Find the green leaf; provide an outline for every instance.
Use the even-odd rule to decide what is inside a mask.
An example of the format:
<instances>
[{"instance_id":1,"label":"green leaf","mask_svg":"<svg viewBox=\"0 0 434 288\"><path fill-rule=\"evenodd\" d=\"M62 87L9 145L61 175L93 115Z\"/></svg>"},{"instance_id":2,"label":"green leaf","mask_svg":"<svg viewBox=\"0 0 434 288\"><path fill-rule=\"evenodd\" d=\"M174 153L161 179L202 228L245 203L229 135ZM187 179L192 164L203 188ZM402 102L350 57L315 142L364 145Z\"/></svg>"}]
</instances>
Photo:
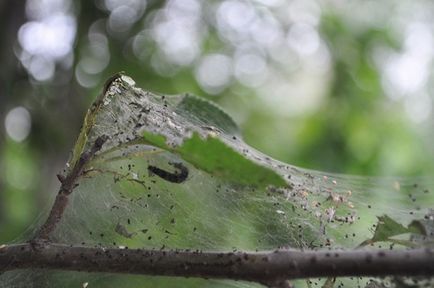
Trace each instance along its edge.
<instances>
[{"instance_id":1,"label":"green leaf","mask_svg":"<svg viewBox=\"0 0 434 288\"><path fill-rule=\"evenodd\" d=\"M162 136L145 132L144 137L148 142L156 146L172 152L177 153L185 160L192 164L197 168L232 182L244 185L253 185L261 187L265 187L269 185L280 186L285 186L286 184L282 177L270 169L259 165L248 159L233 149L217 138L209 136L204 139L200 137L198 133L194 133L191 138L185 139L183 143L179 146L171 147L166 144L166 139Z\"/></svg>"},{"instance_id":2,"label":"green leaf","mask_svg":"<svg viewBox=\"0 0 434 288\"><path fill-rule=\"evenodd\" d=\"M383 241L387 241L389 237L391 237L402 234L409 233L410 231L408 228L397 222L391 218L387 215L382 215L384 216L379 216L378 219L377 226L373 237L371 240L374 242Z\"/></svg>"},{"instance_id":3,"label":"green leaf","mask_svg":"<svg viewBox=\"0 0 434 288\"><path fill-rule=\"evenodd\" d=\"M205 125L217 127L225 133L233 135L239 135L239 128L230 116L219 107L215 104L202 98L200 98L191 94L185 94L181 102L177 106L175 111L180 114L188 118L194 118Z\"/></svg>"},{"instance_id":4,"label":"green leaf","mask_svg":"<svg viewBox=\"0 0 434 288\"><path fill-rule=\"evenodd\" d=\"M409 224L409 228L419 232L418 234L414 234L411 240L416 246L428 247L433 248L434 246L434 211L431 210L425 215L423 219L414 220Z\"/></svg>"},{"instance_id":5,"label":"green leaf","mask_svg":"<svg viewBox=\"0 0 434 288\"><path fill-rule=\"evenodd\" d=\"M422 234L424 232L420 228L413 224L406 227L393 219L387 215L378 216L378 221L376 225L376 229L372 238L367 240L363 242L360 246L365 246L377 242L386 241L390 241L390 238L396 236L408 233ZM401 241L400 243L405 243Z\"/></svg>"}]
</instances>

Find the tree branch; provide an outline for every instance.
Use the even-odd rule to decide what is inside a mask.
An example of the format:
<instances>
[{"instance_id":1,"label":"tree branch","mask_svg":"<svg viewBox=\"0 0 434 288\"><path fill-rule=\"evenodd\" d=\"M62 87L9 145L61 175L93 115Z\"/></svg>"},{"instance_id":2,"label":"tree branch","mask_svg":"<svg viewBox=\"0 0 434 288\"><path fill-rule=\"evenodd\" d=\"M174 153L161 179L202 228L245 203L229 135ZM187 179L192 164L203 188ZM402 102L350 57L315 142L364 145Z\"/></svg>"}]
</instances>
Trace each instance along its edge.
<instances>
[{"instance_id":1,"label":"tree branch","mask_svg":"<svg viewBox=\"0 0 434 288\"><path fill-rule=\"evenodd\" d=\"M30 268L94 272L102 272L168 276L211 278L252 281L264 284L277 283L287 279L293 279L321 277L362 276L434 276L434 250L430 249L398 250L364 250L342 251L308 251L280 250L264 252L245 252L227 253L180 250L151 250L72 246L48 243L36 251L30 243L25 244L5 245L0 246L0 271Z\"/></svg>"},{"instance_id":2,"label":"tree branch","mask_svg":"<svg viewBox=\"0 0 434 288\"><path fill-rule=\"evenodd\" d=\"M102 147L109 137L104 135L97 138L90 150L82 153L72 169L66 177L58 175L58 178L61 183L59 191L46 222L40 227L35 236L31 241L33 243L40 241L47 241L61 219L68 203L68 197L72 192L76 186L77 180L82 174L85 166Z\"/></svg>"}]
</instances>

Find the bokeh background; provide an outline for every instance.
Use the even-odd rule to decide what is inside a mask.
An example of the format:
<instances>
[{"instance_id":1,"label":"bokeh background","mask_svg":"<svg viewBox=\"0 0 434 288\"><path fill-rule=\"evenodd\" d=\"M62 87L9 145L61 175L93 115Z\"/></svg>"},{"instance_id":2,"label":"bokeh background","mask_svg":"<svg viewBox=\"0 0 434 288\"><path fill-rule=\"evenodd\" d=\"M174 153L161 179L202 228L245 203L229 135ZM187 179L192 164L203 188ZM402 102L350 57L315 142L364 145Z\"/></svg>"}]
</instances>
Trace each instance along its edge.
<instances>
[{"instance_id":1,"label":"bokeh background","mask_svg":"<svg viewBox=\"0 0 434 288\"><path fill-rule=\"evenodd\" d=\"M216 1L182 0L159 1L153 0L25 0L0 2L0 243L16 239L49 206L58 186L55 174L62 169L79 131L84 114L108 77L118 71L125 71L144 89L167 94L190 92L216 102L226 110L240 126L247 144L279 160L302 167L339 173L366 175L431 175L434 170L433 135L433 108L434 3L422 0L345 1L285 0L234 0Z\"/></svg>"}]
</instances>

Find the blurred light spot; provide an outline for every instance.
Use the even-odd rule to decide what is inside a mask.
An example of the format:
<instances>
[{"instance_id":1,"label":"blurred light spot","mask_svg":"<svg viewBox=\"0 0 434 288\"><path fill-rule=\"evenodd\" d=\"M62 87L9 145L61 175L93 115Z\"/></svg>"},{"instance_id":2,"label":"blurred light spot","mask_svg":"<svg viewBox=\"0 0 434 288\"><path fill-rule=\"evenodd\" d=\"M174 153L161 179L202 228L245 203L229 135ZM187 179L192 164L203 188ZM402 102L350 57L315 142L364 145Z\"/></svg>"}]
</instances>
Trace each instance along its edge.
<instances>
[{"instance_id":1,"label":"blurred light spot","mask_svg":"<svg viewBox=\"0 0 434 288\"><path fill-rule=\"evenodd\" d=\"M106 19L102 18L100 19L96 20L89 26L88 33L89 38L91 34L104 34L107 32L106 29Z\"/></svg>"},{"instance_id":2,"label":"blurred light spot","mask_svg":"<svg viewBox=\"0 0 434 288\"><path fill-rule=\"evenodd\" d=\"M218 19L222 25L228 26L235 30L241 30L246 28L256 16L255 10L253 6L246 2L239 1L233 0L235 1L225 1L220 5L218 9L217 14Z\"/></svg>"},{"instance_id":3,"label":"blurred light spot","mask_svg":"<svg viewBox=\"0 0 434 288\"><path fill-rule=\"evenodd\" d=\"M59 14L54 14L38 22L34 21L25 23L20 29L18 33L18 39L24 50L31 54L45 57L48 59L59 59L67 55L71 51L73 42L75 37L75 32L76 26L75 19L71 16Z\"/></svg>"},{"instance_id":4,"label":"blurred light spot","mask_svg":"<svg viewBox=\"0 0 434 288\"><path fill-rule=\"evenodd\" d=\"M147 1L145 0L105 0L104 2L105 6L109 11L113 11L122 6L127 6L137 10L140 10L146 8Z\"/></svg>"},{"instance_id":5,"label":"blurred light spot","mask_svg":"<svg viewBox=\"0 0 434 288\"><path fill-rule=\"evenodd\" d=\"M124 5L125 2L129 2L128 1L118 0L105 0L104 3L106 8L110 11L112 11L119 7L119 6Z\"/></svg>"},{"instance_id":6,"label":"blurred light spot","mask_svg":"<svg viewBox=\"0 0 434 288\"><path fill-rule=\"evenodd\" d=\"M281 43L277 43L268 49L268 53L270 57L275 63L273 63L273 66L277 64L283 68L288 72L293 72L300 68L300 58L292 49L288 49L288 48L285 42L279 42Z\"/></svg>"},{"instance_id":7,"label":"blurred light spot","mask_svg":"<svg viewBox=\"0 0 434 288\"><path fill-rule=\"evenodd\" d=\"M267 47L271 47L275 45L283 40L283 34L282 28L279 22L270 14L257 19L250 27L250 33L252 37L255 41L263 46Z\"/></svg>"},{"instance_id":8,"label":"blurred light spot","mask_svg":"<svg viewBox=\"0 0 434 288\"><path fill-rule=\"evenodd\" d=\"M162 23L157 26L154 31L156 36L157 41L160 45L163 51L167 57L169 61L179 65L188 65L192 63L198 55L200 50L197 42L198 40L192 31L189 31L189 28L182 23L177 20L172 20L174 21Z\"/></svg>"},{"instance_id":9,"label":"blurred light spot","mask_svg":"<svg viewBox=\"0 0 434 288\"><path fill-rule=\"evenodd\" d=\"M83 53L84 56L80 59L79 64L84 72L88 74L97 74L103 71L108 65L110 61L110 54L108 48L108 41L107 37L103 34L99 33L89 33L89 42L85 49L86 53Z\"/></svg>"},{"instance_id":10,"label":"blurred light spot","mask_svg":"<svg viewBox=\"0 0 434 288\"><path fill-rule=\"evenodd\" d=\"M417 94L411 97L406 97L404 104L405 110L408 116L413 122L417 123L421 123L425 121L430 117L432 110L432 100L429 95L424 93L420 93L422 94Z\"/></svg>"},{"instance_id":11,"label":"blurred light spot","mask_svg":"<svg viewBox=\"0 0 434 288\"><path fill-rule=\"evenodd\" d=\"M72 47L75 39L76 29L76 21L74 16L70 12L72 5L71 1L65 0L28 0L26 3L26 11L28 18L35 20L24 23L20 28L18 32L18 41L23 49L19 57L24 66L34 79L41 81L46 81L52 79L55 71L55 66L56 62L61 62L66 58L72 58Z\"/></svg>"},{"instance_id":12,"label":"blurred light spot","mask_svg":"<svg viewBox=\"0 0 434 288\"><path fill-rule=\"evenodd\" d=\"M54 14L59 12L66 13L71 10L71 1L63 0L27 0L26 5L26 15L31 19L42 19L50 16Z\"/></svg>"},{"instance_id":13,"label":"blurred light spot","mask_svg":"<svg viewBox=\"0 0 434 288\"><path fill-rule=\"evenodd\" d=\"M138 21L142 16L146 8L147 4L147 0L105 0L105 5L108 10L111 11L108 21L108 27L110 32L120 33L128 31L134 23Z\"/></svg>"},{"instance_id":14,"label":"blurred light spot","mask_svg":"<svg viewBox=\"0 0 434 288\"><path fill-rule=\"evenodd\" d=\"M247 2L232 0L230 1L224 1L218 8L216 14L217 26L219 34L222 39L226 39L234 43L240 43L249 38L250 25L256 21L257 17L256 12L254 6Z\"/></svg>"},{"instance_id":15,"label":"blurred light spot","mask_svg":"<svg viewBox=\"0 0 434 288\"><path fill-rule=\"evenodd\" d=\"M258 95L263 101L263 109L270 111L277 115L281 115L285 117L289 115L302 115L316 110L321 104L320 100L324 95L324 91L327 91L326 87L327 82L324 76L318 77L306 77L311 73L302 70L289 80L279 73L271 73L275 71L270 71L270 75L264 85L258 87Z\"/></svg>"},{"instance_id":16,"label":"blurred light spot","mask_svg":"<svg viewBox=\"0 0 434 288\"><path fill-rule=\"evenodd\" d=\"M292 25L288 33L287 40L288 45L297 53L302 56L308 56L316 52L320 44L320 39L317 31L312 26L305 24L297 23Z\"/></svg>"},{"instance_id":17,"label":"blurred light spot","mask_svg":"<svg viewBox=\"0 0 434 288\"><path fill-rule=\"evenodd\" d=\"M421 23L413 23L409 25L409 26L406 32L405 46L407 50L416 52L421 55L427 58L431 57L433 53L433 39L432 32L429 26L425 24Z\"/></svg>"},{"instance_id":18,"label":"blurred light spot","mask_svg":"<svg viewBox=\"0 0 434 288\"><path fill-rule=\"evenodd\" d=\"M9 155L6 164L8 169L5 169L6 182L11 186L16 189L25 190L30 188L35 182L35 172L36 170L33 164L31 159L26 150L22 151L15 151L11 153L13 155ZM21 206L23 202L19 202ZM15 214L21 214L22 212ZM18 196L17 194L13 196Z\"/></svg>"},{"instance_id":19,"label":"blurred light spot","mask_svg":"<svg viewBox=\"0 0 434 288\"><path fill-rule=\"evenodd\" d=\"M151 65L155 71L156 72L161 75L165 77L169 77L173 76L177 71L178 73L178 66L176 66L168 61L168 59L162 55L158 51L151 56Z\"/></svg>"},{"instance_id":20,"label":"blurred light spot","mask_svg":"<svg viewBox=\"0 0 434 288\"><path fill-rule=\"evenodd\" d=\"M201 87L207 92L211 94L217 94L223 90L224 90L231 80L232 72L232 64L231 66L232 59L225 55L219 54L209 54L201 59L201 60L196 68L195 75L198 82Z\"/></svg>"},{"instance_id":21,"label":"blurred light spot","mask_svg":"<svg viewBox=\"0 0 434 288\"><path fill-rule=\"evenodd\" d=\"M195 0L172 0L168 1L167 7L165 12L169 19L170 18L174 18L187 17L187 18L200 16L201 12L201 5L199 1Z\"/></svg>"},{"instance_id":22,"label":"blurred light spot","mask_svg":"<svg viewBox=\"0 0 434 288\"><path fill-rule=\"evenodd\" d=\"M29 66L26 67L28 70L36 80L41 81L45 81L49 80L53 77L55 70L55 66L53 61L48 59L46 59L43 57L38 57L34 56L31 60Z\"/></svg>"},{"instance_id":23,"label":"blurred light spot","mask_svg":"<svg viewBox=\"0 0 434 288\"><path fill-rule=\"evenodd\" d=\"M20 106L12 109L7 113L5 120L5 128L8 136L13 140L17 142L21 142L26 139L30 132L31 126L31 118L30 114L26 108Z\"/></svg>"},{"instance_id":24,"label":"blurred light spot","mask_svg":"<svg viewBox=\"0 0 434 288\"><path fill-rule=\"evenodd\" d=\"M398 99L404 95L414 93L424 88L428 80L430 68L432 62L434 45L433 38L430 28L426 25L421 23L413 23L406 29L405 48L402 54L395 53L390 55L383 65L384 74L383 75L383 84L388 96L393 99Z\"/></svg>"},{"instance_id":25,"label":"blurred light spot","mask_svg":"<svg viewBox=\"0 0 434 288\"><path fill-rule=\"evenodd\" d=\"M84 71L82 65L77 65L75 71L75 77L77 81L82 87L89 88L95 87L99 82L100 78L100 74L89 74Z\"/></svg>"},{"instance_id":26,"label":"blurred light spot","mask_svg":"<svg viewBox=\"0 0 434 288\"><path fill-rule=\"evenodd\" d=\"M268 68L267 70L267 64L264 58L260 55L250 53L252 54L243 54L236 57L235 62L235 75L238 80L245 85L251 87L255 87L259 86L266 80Z\"/></svg>"},{"instance_id":27,"label":"blurred light spot","mask_svg":"<svg viewBox=\"0 0 434 288\"><path fill-rule=\"evenodd\" d=\"M386 67L385 73L386 79L395 87L388 86L384 88L389 88L388 95L393 99L400 98L401 95L407 93L414 93L423 86L426 82L428 74L427 68L424 63L419 62L417 58L414 57L414 55L405 54L403 55L393 55L390 57Z\"/></svg>"},{"instance_id":28,"label":"blurred light spot","mask_svg":"<svg viewBox=\"0 0 434 288\"><path fill-rule=\"evenodd\" d=\"M125 32L130 29L131 25L135 23L139 18L142 15L137 13L137 10L135 10L131 7L123 5L117 8L113 11L112 12L109 17L108 24L111 31L120 32Z\"/></svg>"},{"instance_id":29,"label":"blurred light spot","mask_svg":"<svg viewBox=\"0 0 434 288\"><path fill-rule=\"evenodd\" d=\"M320 20L321 10L316 1L308 0L296 0L291 2L287 7L291 20L296 23L303 23L312 26L317 26Z\"/></svg>"},{"instance_id":30,"label":"blurred light spot","mask_svg":"<svg viewBox=\"0 0 434 288\"><path fill-rule=\"evenodd\" d=\"M321 43L316 51L311 57L305 58L305 65L307 69L309 69L314 75L314 73L319 74L327 74L330 70L332 61L330 53L327 46L323 43Z\"/></svg>"},{"instance_id":31,"label":"blurred light spot","mask_svg":"<svg viewBox=\"0 0 434 288\"><path fill-rule=\"evenodd\" d=\"M134 37L132 43L132 49L134 54L139 60L144 61L150 56L152 44L152 40L149 34L149 30L143 30Z\"/></svg>"},{"instance_id":32,"label":"blurred light spot","mask_svg":"<svg viewBox=\"0 0 434 288\"><path fill-rule=\"evenodd\" d=\"M255 0L255 2L262 4L266 6L275 7L281 5L283 2L283 0Z\"/></svg>"},{"instance_id":33,"label":"blurred light spot","mask_svg":"<svg viewBox=\"0 0 434 288\"><path fill-rule=\"evenodd\" d=\"M177 65L184 66L190 65L200 54L200 47L203 36L206 31L201 19L200 8L201 7L198 1L190 0L173 0L168 2L167 7L156 13L153 22L151 33L152 37L161 49L167 61Z\"/></svg>"},{"instance_id":34,"label":"blurred light spot","mask_svg":"<svg viewBox=\"0 0 434 288\"><path fill-rule=\"evenodd\" d=\"M98 59L89 55L85 55L87 56L82 57L79 62L78 64L85 73L90 74L97 74L101 72L107 65L109 61L101 61Z\"/></svg>"}]
</instances>

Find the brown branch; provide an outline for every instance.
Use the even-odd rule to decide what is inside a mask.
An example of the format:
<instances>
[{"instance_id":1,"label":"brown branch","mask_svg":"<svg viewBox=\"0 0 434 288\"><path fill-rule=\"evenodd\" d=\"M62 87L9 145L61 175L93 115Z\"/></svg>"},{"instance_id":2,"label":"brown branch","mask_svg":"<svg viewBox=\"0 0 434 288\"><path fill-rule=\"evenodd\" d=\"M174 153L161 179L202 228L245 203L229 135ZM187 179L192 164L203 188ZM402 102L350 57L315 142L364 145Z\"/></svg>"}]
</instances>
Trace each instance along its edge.
<instances>
[{"instance_id":1,"label":"brown branch","mask_svg":"<svg viewBox=\"0 0 434 288\"><path fill-rule=\"evenodd\" d=\"M228 253L176 250L151 250L72 246L48 243L36 251L30 243L0 246L0 271L31 268L36 269L49 269L94 272L102 272L167 276L213 278L253 281L273 287L277 287L287 279L294 279L320 277L361 276L434 276L434 250L430 249L398 250L363 250L341 251L308 251L280 250L265 252L244 252Z\"/></svg>"},{"instance_id":2,"label":"brown branch","mask_svg":"<svg viewBox=\"0 0 434 288\"><path fill-rule=\"evenodd\" d=\"M107 141L108 137L104 135L97 138L90 150L82 153L72 169L66 177L58 175L58 179L62 183L46 222L40 227L35 236L31 241L34 244L41 241L47 241L61 219L64 212L68 204L68 197L77 185L77 179L82 175L85 166L102 147L103 144Z\"/></svg>"}]
</instances>

